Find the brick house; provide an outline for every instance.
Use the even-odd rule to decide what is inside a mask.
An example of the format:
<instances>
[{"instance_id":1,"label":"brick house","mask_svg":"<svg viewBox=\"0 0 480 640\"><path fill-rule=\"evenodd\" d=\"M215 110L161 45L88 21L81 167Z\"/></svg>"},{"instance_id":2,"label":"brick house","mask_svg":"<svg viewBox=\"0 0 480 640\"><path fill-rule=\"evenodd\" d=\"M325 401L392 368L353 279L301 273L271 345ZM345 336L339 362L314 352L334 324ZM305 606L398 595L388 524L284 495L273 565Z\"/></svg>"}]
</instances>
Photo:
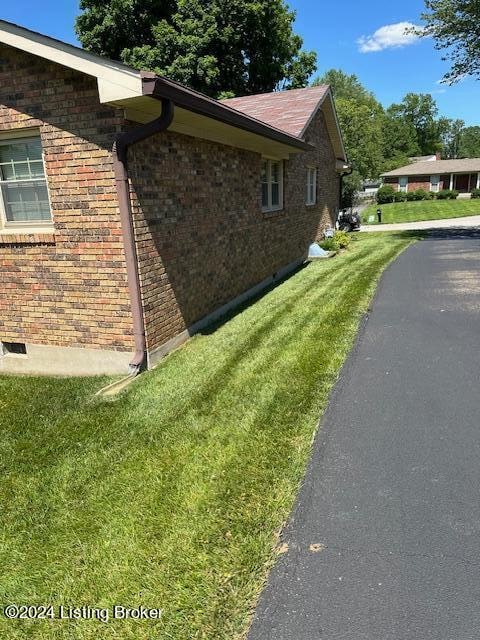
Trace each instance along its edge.
<instances>
[{"instance_id":1,"label":"brick house","mask_svg":"<svg viewBox=\"0 0 480 640\"><path fill-rule=\"evenodd\" d=\"M308 247L334 221L338 211L341 176L349 169L330 89L324 86L218 102L167 79L133 69L0 20L0 372L111 373L150 367L163 355L230 308L297 267L305 258Z\"/></svg>"},{"instance_id":2,"label":"brick house","mask_svg":"<svg viewBox=\"0 0 480 640\"><path fill-rule=\"evenodd\" d=\"M480 158L468 159L440 160L437 155L428 160L423 160L382 174L383 183L390 185L397 191L409 192L419 189L435 192L445 189L457 190L462 194L468 194L474 189L480 187Z\"/></svg>"}]
</instances>

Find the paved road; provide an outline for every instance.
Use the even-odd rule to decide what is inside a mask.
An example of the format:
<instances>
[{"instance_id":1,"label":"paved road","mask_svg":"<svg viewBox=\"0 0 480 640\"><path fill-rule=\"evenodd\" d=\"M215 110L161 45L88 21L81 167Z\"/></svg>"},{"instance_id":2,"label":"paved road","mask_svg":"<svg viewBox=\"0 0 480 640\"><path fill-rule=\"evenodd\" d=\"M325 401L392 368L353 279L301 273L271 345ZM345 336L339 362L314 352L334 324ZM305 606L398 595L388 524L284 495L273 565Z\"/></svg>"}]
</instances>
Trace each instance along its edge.
<instances>
[{"instance_id":1,"label":"paved road","mask_svg":"<svg viewBox=\"0 0 480 640\"><path fill-rule=\"evenodd\" d=\"M248 640L478 640L480 633L480 417L479 407L480 356L480 232L438 233L410 247L385 273L370 314L336 388L314 445L313 457L294 514L282 540L290 546L287 553L279 556L257 610Z\"/></svg>"},{"instance_id":2,"label":"paved road","mask_svg":"<svg viewBox=\"0 0 480 640\"><path fill-rule=\"evenodd\" d=\"M371 232L378 231L412 230L459 228L459 227L466 228L480 227L480 216L469 216L467 217L437 220L412 222L408 223L384 224L380 225L361 225L361 231Z\"/></svg>"}]
</instances>

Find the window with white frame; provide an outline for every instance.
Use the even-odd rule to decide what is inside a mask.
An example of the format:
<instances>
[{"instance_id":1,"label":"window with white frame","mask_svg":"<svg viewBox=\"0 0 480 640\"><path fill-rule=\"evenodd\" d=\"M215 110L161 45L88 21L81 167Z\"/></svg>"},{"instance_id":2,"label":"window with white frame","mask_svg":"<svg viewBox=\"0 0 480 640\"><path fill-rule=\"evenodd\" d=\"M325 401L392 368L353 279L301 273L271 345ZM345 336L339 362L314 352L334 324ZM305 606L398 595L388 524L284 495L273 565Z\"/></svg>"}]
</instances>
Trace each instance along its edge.
<instances>
[{"instance_id":1,"label":"window with white frame","mask_svg":"<svg viewBox=\"0 0 480 640\"><path fill-rule=\"evenodd\" d=\"M0 227L34 227L52 224L52 219L40 137L30 137L0 139Z\"/></svg>"},{"instance_id":2,"label":"window with white frame","mask_svg":"<svg viewBox=\"0 0 480 640\"><path fill-rule=\"evenodd\" d=\"M408 186L408 177L400 177L399 180L399 191L403 192L407 192Z\"/></svg>"},{"instance_id":3,"label":"window with white frame","mask_svg":"<svg viewBox=\"0 0 480 640\"><path fill-rule=\"evenodd\" d=\"M306 198L306 205L312 205L316 204L317 190L317 169L314 167L308 167L307 170Z\"/></svg>"},{"instance_id":4,"label":"window with white frame","mask_svg":"<svg viewBox=\"0 0 480 640\"><path fill-rule=\"evenodd\" d=\"M283 208L283 163L275 160L265 159L262 162L261 186L262 188L262 211L268 211L279 210Z\"/></svg>"},{"instance_id":5,"label":"window with white frame","mask_svg":"<svg viewBox=\"0 0 480 640\"><path fill-rule=\"evenodd\" d=\"M436 175L437 176L431 176L430 181L430 191L435 193L439 192L440 176Z\"/></svg>"}]
</instances>

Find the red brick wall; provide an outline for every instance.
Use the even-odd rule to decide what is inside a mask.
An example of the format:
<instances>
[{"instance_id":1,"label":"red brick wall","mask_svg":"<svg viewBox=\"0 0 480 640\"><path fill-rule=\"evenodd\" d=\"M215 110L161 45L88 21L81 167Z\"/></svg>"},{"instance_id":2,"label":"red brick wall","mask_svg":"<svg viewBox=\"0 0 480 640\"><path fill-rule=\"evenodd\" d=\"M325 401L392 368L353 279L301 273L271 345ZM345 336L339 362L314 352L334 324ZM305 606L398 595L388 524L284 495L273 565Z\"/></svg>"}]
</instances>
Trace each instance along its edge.
<instances>
[{"instance_id":1,"label":"red brick wall","mask_svg":"<svg viewBox=\"0 0 480 640\"><path fill-rule=\"evenodd\" d=\"M427 191L430 191L430 176L410 176L408 184L408 191L411 192L420 189Z\"/></svg>"},{"instance_id":2,"label":"red brick wall","mask_svg":"<svg viewBox=\"0 0 480 640\"><path fill-rule=\"evenodd\" d=\"M127 350L133 349L131 310L127 287L123 244L110 148L116 133L126 128L122 113L99 104L96 80L2 45L0 49L0 132L34 127L40 130L54 220L54 233L39 235L0 235L0 341ZM135 204L134 210L149 349L154 349L220 306L305 254L308 246L334 218L338 205L339 178L335 170L335 157L328 140L322 113L310 125L307 138L317 144L316 150L285 161L284 210L266 214L261 212L260 177L261 158L258 154L169 132L163 133L132 148L129 156ZM312 207L305 206L306 165L318 166L318 204Z\"/></svg>"},{"instance_id":3,"label":"red brick wall","mask_svg":"<svg viewBox=\"0 0 480 640\"><path fill-rule=\"evenodd\" d=\"M0 341L127 350L133 349L130 305L127 288L123 245L110 151L115 134L123 125L122 114L99 104L96 80L5 46L0 46L0 132L35 127L39 129L43 146L56 233L47 236L3 235L0 229Z\"/></svg>"},{"instance_id":4,"label":"red brick wall","mask_svg":"<svg viewBox=\"0 0 480 640\"><path fill-rule=\"evenodd\" d=\"M410 176L408 183L408 191L411 192L421 188L426 191L430 191L430 180L431 176ZM398 191L399 185L399 181L398 177L384 177L384 184L388 184ZM449 189L449 176L441 176L440 179L439 189ZM439 174L432 173L432 175L437 175Z\"/></svg>"},{"instance_id":5,"label":"red brick wall","mask_svg":"<svg viewBox=\"0 0 480 640\"><path fill-rule=\"evenodd\" d=\"M335 157L329 142L321 112L311 125L306 138L318 144L318 149L285 162L284 211L262 214L260 184L261 155L171 132L162 133L130 149L129 169L135 200L134 211L145 312L148 347L154 349L241 293L305 254L308 246L326 225L332 224L338 206L339 178L335 170ZM305 206L306 165L318 165L318 204L312 207Z\"/></svg>"}]
</instances>

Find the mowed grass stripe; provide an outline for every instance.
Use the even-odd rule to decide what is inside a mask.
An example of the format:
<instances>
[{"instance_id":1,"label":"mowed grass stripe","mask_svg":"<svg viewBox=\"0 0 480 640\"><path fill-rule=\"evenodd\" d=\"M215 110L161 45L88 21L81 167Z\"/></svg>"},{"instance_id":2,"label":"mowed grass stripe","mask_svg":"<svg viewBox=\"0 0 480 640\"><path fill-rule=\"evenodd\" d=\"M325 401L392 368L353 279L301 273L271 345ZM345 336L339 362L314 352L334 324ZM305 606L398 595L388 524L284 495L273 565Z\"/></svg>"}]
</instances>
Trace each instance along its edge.
<instances>
[{"instance_id":1,"label":"mowed grass stripe","mask_svg":"<svg viewBox=\"0 0 480 640\"><path fill-rule=\"evenodd\" d=\"M308 460L313 435L343 361L351 348L361 315L365 311L382 270L413 238L394 234L370 234L353 243L352 249L332 260L309 265L211 333L201 335L163 361L157 369L142 376L116 401L92 401L92 395L106 380L92 379L74 380L0 377L1 497L4 508L1 537L2 597L7 602L105 606L116 604L162 607L165 613L161 622L36 622L0 620L0 635L10 638L104 640L117 638L137 640L198 638L216 640L239 638L246 628L251 610L273 561L276 535L291 509Z\"/></svg>"}]
</instances>

